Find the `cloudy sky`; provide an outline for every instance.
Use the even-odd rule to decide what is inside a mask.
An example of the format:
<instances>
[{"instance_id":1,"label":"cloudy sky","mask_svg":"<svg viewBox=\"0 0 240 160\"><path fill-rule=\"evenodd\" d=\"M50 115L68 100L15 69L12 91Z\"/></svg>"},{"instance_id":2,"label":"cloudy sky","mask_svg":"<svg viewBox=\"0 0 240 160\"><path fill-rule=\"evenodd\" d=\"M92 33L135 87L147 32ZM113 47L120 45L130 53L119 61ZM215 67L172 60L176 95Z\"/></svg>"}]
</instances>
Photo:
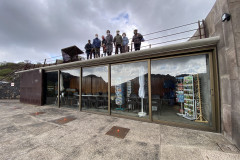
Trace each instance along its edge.
<instances>
[{"instance_id":1,"label":"cloudy sky","mask_svg":"<svg viewBox=\"0 0 240 160\"><path fill-rule=\"evenodd\" d=\"M144 34L181 25L204 19L212 8L215 0L170 0L166 1L162 0L60 0L0 0L0 62L6 61L11 62L18 62L26 60L30 60L34 63L39 62L43 62L43 59L61 55L61 49L69 46L76 45L81 49L84 49L84 46L88 39L93 39L95 34L104 35L108 28L114 36L117 29L122 32L126 32L128 37L132 37L132 31L137 28L140 33ZM153 36L163 36L172 32L158 34ZM197 28L192 25L190 29ZM154 43L152 42L146 42L145 44ZM152 37L144 37L147 39Z\"/></svg>"}]
</instances>

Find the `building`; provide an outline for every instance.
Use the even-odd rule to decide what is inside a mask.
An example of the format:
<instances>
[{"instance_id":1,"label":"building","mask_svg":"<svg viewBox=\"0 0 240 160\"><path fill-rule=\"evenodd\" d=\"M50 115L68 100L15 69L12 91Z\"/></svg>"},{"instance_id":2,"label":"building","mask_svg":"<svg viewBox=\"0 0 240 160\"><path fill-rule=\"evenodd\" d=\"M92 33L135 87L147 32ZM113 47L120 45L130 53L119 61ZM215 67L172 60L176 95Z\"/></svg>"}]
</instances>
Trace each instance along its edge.
<instances>
[{"instance_id":1,"label":"building","mask_svg":"<svg viewBox=\"0 0 240 160\"><path fill-rule=\"evenodd\" d=\"M176 44L152 48L144 50L91 60L74 62L37 68L24 71L20 71L20 102L27 103L42 105L46 104L61 107L72 107L84 111L129 118L140 120L196 129L223 133L225 137L240 147L240 107L239 103L240 91L240 24L239 20L240 0L217 0L215 4L205 20L205 29L197 31L195 35L203 31L207 38L201 39L194 37L189 41ZM231 15L230 19L225 19L224 12Z\"/></svg>"}]
</instances>

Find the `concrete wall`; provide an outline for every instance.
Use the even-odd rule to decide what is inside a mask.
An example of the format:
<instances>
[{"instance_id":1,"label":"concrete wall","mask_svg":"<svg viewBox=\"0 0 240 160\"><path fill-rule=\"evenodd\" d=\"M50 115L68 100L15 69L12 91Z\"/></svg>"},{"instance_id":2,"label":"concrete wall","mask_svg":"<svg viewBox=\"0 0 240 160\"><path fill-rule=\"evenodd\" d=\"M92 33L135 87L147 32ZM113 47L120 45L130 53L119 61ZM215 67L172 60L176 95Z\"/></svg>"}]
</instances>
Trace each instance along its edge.
<instances>
[{"instance_id":1,"label":"concrete wall","mask_svg":"<svg viewBox=\"0 0 240 160\"><path fill-rule=\"evenodd\" d=\"M207 37L220 36L220 40L217 46L219 74L220 86L221 110L221 125L224 136L240 147L240 0L216 0L215 4L205 20ZM223 13L231 13L231 20L223 22L221 20Z\"/></svg>"}]
</instances>

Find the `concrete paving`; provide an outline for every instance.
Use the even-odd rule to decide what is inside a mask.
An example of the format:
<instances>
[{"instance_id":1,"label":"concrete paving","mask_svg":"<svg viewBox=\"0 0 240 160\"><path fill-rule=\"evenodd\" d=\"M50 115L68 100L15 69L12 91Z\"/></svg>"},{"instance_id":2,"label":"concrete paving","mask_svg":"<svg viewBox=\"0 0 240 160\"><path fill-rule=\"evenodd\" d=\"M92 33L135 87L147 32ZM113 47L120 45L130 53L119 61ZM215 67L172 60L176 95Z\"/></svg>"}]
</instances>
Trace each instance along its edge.
<instances>
[{"instance_id":1,"label":"concrete paving","mask_svg":"<svg viewBox=\"0 0 240 160\"><path fill-rule=\"evenodd\" d=\"M65 108L59 108L52 106L37 106L19 103L18 101L8 100L0 100L0 160L7 160L11 159L22 160L56 160L60 159L63 160L78 160L94 159L98 160L127 159L133 160L140 159L146 160L159 159L163 160L168 159L172 160L177 159L186 159L209 160L213 159L222 160L240 160L240 152L238 148L232 144L220 134L168 126L152 123L143 122L132 120L82 112L73 109ZM106 135L104 134L114 126L118 126L131 129L123 140L121 139ZM76 117L76 119L66 124L60 125L53 122L55 120L68 116ZM46 113L33 116L29 114L35 112L44 112Z\"/></svg>"}]
</instances>

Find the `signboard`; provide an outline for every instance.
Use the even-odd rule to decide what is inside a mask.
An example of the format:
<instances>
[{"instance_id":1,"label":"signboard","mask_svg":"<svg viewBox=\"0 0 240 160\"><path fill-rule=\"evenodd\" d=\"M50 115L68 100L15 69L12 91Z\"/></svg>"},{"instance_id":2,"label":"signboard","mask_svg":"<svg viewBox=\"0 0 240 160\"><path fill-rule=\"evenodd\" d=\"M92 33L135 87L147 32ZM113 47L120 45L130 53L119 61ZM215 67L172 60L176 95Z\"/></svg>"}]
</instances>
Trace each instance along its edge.
<instances>
[{"instance_id":1,"label":"signboard","mask_svg":"<svg viewBox=\"0 0 240 160\"><path fill-rule=\"evenodd\" d=\"M11 86L14 86L14 83L11 83Z\"/></svg>"}]
</instances>

